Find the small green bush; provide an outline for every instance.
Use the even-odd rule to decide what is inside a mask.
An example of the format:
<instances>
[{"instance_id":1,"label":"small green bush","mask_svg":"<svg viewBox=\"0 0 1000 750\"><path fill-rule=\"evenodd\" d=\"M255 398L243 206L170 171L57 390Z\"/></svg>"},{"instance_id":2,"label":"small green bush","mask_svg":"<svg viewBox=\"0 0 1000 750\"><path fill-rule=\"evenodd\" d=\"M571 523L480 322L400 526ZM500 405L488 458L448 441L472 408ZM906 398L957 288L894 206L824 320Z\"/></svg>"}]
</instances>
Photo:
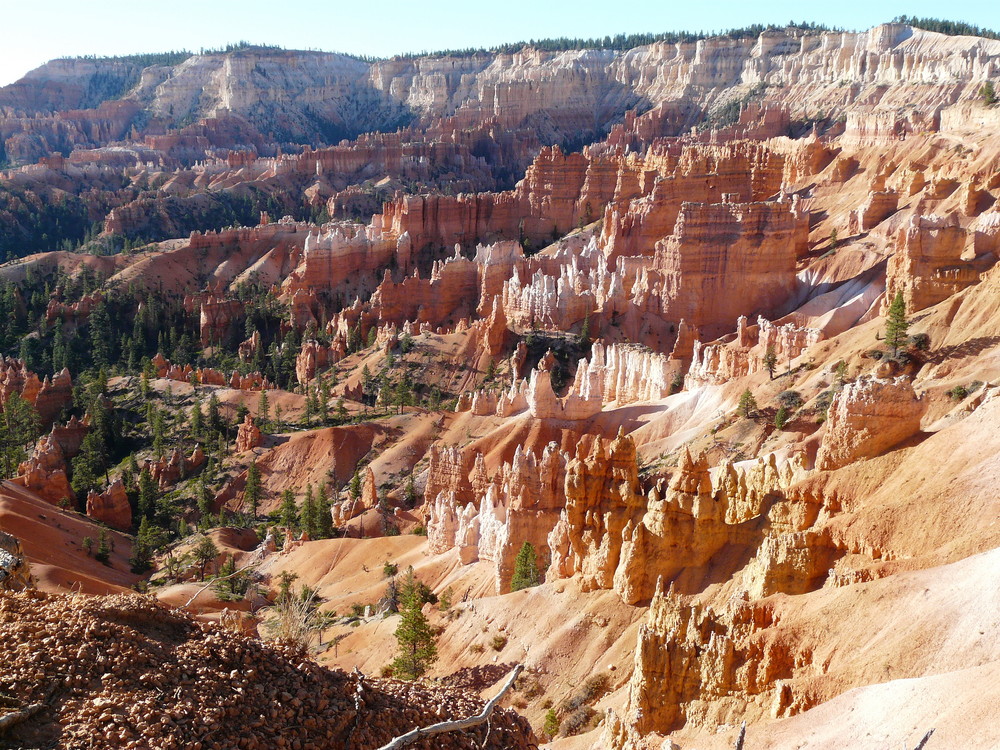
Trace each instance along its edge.
<instances>
[{"instance_id":1,"label":"small green bush","mask_svg":"<svg viewBox=\"0 0 1000 750\"><path fill-rule=\"evenodd\" d=\"M795 409L802 405L803 399L800 393L794 390L785 390L778 395L777 400L780 406L784 407L789 410Z\"/></svg>"}]
</instances>

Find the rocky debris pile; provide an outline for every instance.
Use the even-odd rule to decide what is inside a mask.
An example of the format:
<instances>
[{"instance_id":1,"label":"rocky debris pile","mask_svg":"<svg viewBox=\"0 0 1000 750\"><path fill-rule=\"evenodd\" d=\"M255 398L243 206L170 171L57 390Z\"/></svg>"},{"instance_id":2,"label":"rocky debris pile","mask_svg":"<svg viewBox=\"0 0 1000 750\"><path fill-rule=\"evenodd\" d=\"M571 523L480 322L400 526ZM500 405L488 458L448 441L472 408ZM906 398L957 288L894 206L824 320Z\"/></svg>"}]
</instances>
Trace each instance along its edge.
<instances>
[{"instance_id":1,"label":"rocky debris pile","mask_svg":"<svg viewBox=\"0 0 1000 750\"><path fill-rule=\"evenodd\" d=\"M301 748L377 748L414 727L475 715L482 709L482 701L466 693L391 680L375 679L323 668L292 647L267 644L208 625L135 594L97 597L26 592L0 594L0 694L14 696L24 707L44 702L47 708L9 730L3 740L13 745L70 748ZM529 724L512 710L494 711L488 739L484 742L481 730L440 735L412 745L416 748L526 748L534 746Z\"/></svg>"}]
</instances>

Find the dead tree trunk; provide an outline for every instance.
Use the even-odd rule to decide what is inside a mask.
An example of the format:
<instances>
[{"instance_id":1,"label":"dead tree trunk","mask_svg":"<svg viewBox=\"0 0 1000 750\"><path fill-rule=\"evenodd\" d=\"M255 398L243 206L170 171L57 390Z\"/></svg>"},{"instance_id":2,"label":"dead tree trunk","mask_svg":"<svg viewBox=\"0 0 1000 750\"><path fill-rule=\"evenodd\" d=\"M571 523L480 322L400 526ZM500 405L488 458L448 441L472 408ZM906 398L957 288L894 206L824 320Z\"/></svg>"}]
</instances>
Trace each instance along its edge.
<instances>
[{"instance_id":1,"label":"dead tree trunk","mask_svg":"<svg viewBox=\"0 0 1000 750\"><path fill-rule=\"evenodd\" d=\"M395 738L378 750L398 750L420 739L437 734L468 729L485 723L502 697L511 687L524 668L524 664L518 664L515 668L499 692L487 703L479 714L465 719L441 722L427 727L416 729Z\"/></svg>"}]
</instances>

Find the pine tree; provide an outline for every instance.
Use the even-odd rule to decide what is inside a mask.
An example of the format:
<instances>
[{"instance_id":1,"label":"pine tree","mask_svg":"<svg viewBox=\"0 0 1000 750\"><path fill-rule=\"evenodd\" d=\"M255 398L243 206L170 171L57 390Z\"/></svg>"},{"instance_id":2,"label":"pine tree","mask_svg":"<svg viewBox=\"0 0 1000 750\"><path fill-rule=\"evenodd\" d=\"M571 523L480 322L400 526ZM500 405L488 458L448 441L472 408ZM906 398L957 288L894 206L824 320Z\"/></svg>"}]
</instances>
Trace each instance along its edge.
<instances>
[{"instance_id":1,"label":"pine tree","mask_svg":"<svg viewBox=\"0 0 1000 750\"><path fill-rule=\"evenodd\" d=\"M28 448L39 435L39 417L33 406L21 396L15 392L2 405L0 415L0 470L3 478L11 478L16 471L19 463L27 458Z\"/></svg>"},{"instance_id":2,"label":"pine tree","mask_svg":"<svg viewBox=\"0 0 1000 750\"><path fill-rule=\"evenodd\" d=\"M743 417L748 419L758 411L758 405L753 395L749 389L747 389L741 394L738 407L739 412Z\"/></svg>"},{"instance_id":3,"label":"pine tree","mask_svg":"<svg viewBox=\"0 0 1000 750\"><path fill-rule=\"evenodd\" d=\"M560 728L560 721L554 708L550 708L546 713L543 726L543 733L551 739L556 737L558 735Z\"/></svg>"},{"instance_id":4,"label":"pine tree","mask_svg":"<svg viewBox=\"0 0 1000 750\"><path fill-rule=\"evenodd\" d=\"M193 554L196 562L199 566L199 570L200 580L204 581L207 566L215 561L219 553L218 549L212 540L207 536L203 536L193 550Z\"/></svg>"},{"instance_id":5,"label":"pine tree","mask_svg":"<svg viewBox=\"0 0 1000 750\"><path fill-rule=\"evenodd\" d=\"M269 426L270 418L270 412L268 395L266 390L262 390L258 402L257 417L258 423L263 431L265 429Z\"/></svg>"},{"instance_id":6,"label":"pine tree","mask_svg":"<svg viewBox=\"0 0 1000 750\"><path fill-rule=\"evenodd\" d=\"M153 441L152 446L154 452L158 458L163 458L166 447L166 432L165 417L162 410L157 409L153 407L152 429L153 435Z\"/></svg>"},{"instance_id":7,"label":"pine tree","mask_svg":"<svg viewBox=\"0 0 1000 750\"><path fill-rule=\"evenodd\" d=\"M907 342L908 321L906 317L906 305L902 292L898 290L889 308L886 321L885 336L886 345L892 348L894 357L898 354L898 350Z\"/></svg>"},{"instance_id":8,"label":"pine tree","mask_svg":"<svg viewBox=\"0 0 1000 750\"><path fill-rule=\"evenodd\" d=\"M307 485L300 513L300 527L308 534L310 539L317 538L318 517L311 483Z\"/></svg>"},{"instance_id":9,"label":"pine tree","mask_svg":"<svg viewBox=\"0 0 1000 750\"><path fill-rule=\"evenodd\" d=\"M143 517L138 530L129 561L132 572L139 574L145 572L150 568L152 560L152 550L150 546L151 526L148 517Z\"/></svg>"},{"instance_id":10,"label":"pine tree","mask_svg":"<svg viewBox=\"0 0 1000 750\"><path fill-rule=\"evenodd\" d=\"M95 366L103 367L111 364L111 322L106 303L102 300L95 305L88 319L92 359Z\"/></svg>"},{"instance_id":11,"label":"pine tree","mask_svg":"<svg viewBox=\"0 0 1000 750\"><path fill-rule=\"evenodd\" d=\"M409 507L414 507L418 499L417 492L415 488L414 479L412 474L410 474L404 487L404 495L406 502Z\"/></svg>"},{"instance_id":12,"label":"pine tree","mask_svg":"<svg viewBox=\"0 0 1000 750\"><path fill-rule=\"evenodd\" d=\"M980 89L980 94L984 102L987 106L991 106L997 103L998 100L994 85L991 81L986 81Z\"/></svg>"},{"instance_id":13,"label":"pine tree","mask_svg":"<svg viewBox=\"0 0 1000 750\"><path fill-rule=\"evenodd\" d=\"M331 395L329 381L325 378L320 378L318 389L318 408L320 419L325 424L329 418L329 402Z\"/></svg>"},{"instance_id":14,"label":"pine tree","mask_svg":"<svg viewBox=\"0 0 1000 750\"><path fill-rule=\"evenodd\" d=\"M332 515L332 504L325 484L321 483L317 489L316 500L317 530L317 538L329 538L333 536Z\"/></svg>"},{"instance_id":15,"label":"pine tree","mask_svg":"<svg viewBox=\"0 0 1000 750\"><path fill-rule=\"evenodd\" d=\"M787 422L788 416L787 410L785 406L780 406L775 415L774 425L777 430L782 430Z\"/></svg>"},{"instance_id":16,"label":"pine tree","mask_svg":"<svg viewBox=\"0 0 1000 750\"><path fill-rule=\"evenodd\" d=\"M295 501L294 494L291 489L286 489L282 494L282 502L279 511L279 520L281 524L290 530L295 530L298 526L298 509Z\"/></svg>"},{"instance_id":17,"label":"pine tree","mask_svg":"<svg viewBox=\"0 0 1000 750\"><path fill-rule=\"evenodd\" d=\"M514 570L511 581L511 592L540 585L540 577L535 549L529 542L525 541L519 551L515 559Z\"/></svg>"},{"instance_id":18,"label":"pine tree","mask_svg":"<svg viewBox=\"0 0 1000 750\"><path fill-rule=\"evenodd\" d=\"M257 519L258 506L261 499L261 481L259 469L256 463L251 463L248 469L246 482L244 492L244 504L249 507L253 520Z\"/></svg>"},{"instance_id":19,"label":"pine tree","mask_svg":"<svg viewBox=\"0 0 1000 750\"><path fill-rule=\"evenodd\" d=\"M110 557L110 546L106 528L102 528L100 533L97 552L95 554L95 559L108 566Z\"/></svg>"},{"instance_id":20,"label":"pine tree","mask_svg":"<svg viewBox=\"0 0 1000 750\"><path fill-rule=\"evenodd\" d=\"M209 400L207 411L207 416L206 420L209 429L214 432L221 433L223 428L222 420L220 414L220 405L217 395L213 392Z\"/></svg>"},{"instance_id":21,"label":"pine tree","mask_svg":"<svg viewBox=\"0 0 1000 750\"><path fill-rule=\"evenodd\" d=\"M777 356L773 345L768 344L763 361L764 367L768 372L771 380L773 380L777 364Z\"/></svg>"},{"instance_id":22,"label":"pine tree","mask_svg":"<svg viewBox=\"0 0 1000 750\"><path fill-rule=\"evenodd\" d=\"M399 593L401 605L401 618L395 633L399 649L398 654L392 665L394 674L403 679L413 680L423 675L438 657L434 634L428 620L422 611L424 598L412 567L410 567Z\"/></svg>"},{"instance_id":23,"label":"pine tree","mask_svg":"<svg viewBox=\"0 0 1000 750\"><path fill-rule=\"evenodd\" d=\"M144 518L152 518L155 512L159 493L157 485L152 476L148 467L144 466L140 472L138 484L139 488L137 507L139 514Z\"/></svg>"},{"instance_id":24,"label":"pine tree","mask_svg":"<svg viewBox=\"0 0 1000 750\"><path fill-rule=\"evenodd\" d=\"M357 467L349 485L349 494L352 499L357 500L361 495L361 480L360 471Z\"/></svg>"},{"instance_id":25,"label":"pine tree","mask_svg":"<svg viewBox=\"0 0 1000 750\"><path fill-rule=\"evenodd\" d=\"M190 426L192 438L197 439L202 436L203 422L204 416L201 407L201 401L196 397L191 411Z\"/></svg>"}]
</instances>

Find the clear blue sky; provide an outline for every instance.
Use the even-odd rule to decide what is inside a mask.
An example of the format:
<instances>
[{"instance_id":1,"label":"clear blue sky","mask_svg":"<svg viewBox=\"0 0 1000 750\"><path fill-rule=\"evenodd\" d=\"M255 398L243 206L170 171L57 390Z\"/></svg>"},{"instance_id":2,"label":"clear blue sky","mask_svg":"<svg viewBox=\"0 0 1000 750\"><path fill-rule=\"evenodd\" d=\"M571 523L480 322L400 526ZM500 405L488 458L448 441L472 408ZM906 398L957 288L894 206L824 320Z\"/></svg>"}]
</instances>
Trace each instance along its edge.
<instances>
[{"instance_id":1,"label":"clear blue sky","mask_svg":"<svg viewBox=\"0 0 1000 750\"><path fill-rule=\"evenodd\" d=\"M638 32L719 30L758 23L813 22L853 29L866 28L901 14L948 18L1000 29L1000 2L981 0L954 5L928 0L842 0L838 2L804 3L799 0L774 0L754 3L729 0L460 0L215 0L98 0L0 0L0 86L11 82L51 58L89 54L108 55L221 46L241 40L300 49L323 49L384 57L399 52L485 46L527 39L564 36L589 37Z\"/></svg>"}]
</instances>

